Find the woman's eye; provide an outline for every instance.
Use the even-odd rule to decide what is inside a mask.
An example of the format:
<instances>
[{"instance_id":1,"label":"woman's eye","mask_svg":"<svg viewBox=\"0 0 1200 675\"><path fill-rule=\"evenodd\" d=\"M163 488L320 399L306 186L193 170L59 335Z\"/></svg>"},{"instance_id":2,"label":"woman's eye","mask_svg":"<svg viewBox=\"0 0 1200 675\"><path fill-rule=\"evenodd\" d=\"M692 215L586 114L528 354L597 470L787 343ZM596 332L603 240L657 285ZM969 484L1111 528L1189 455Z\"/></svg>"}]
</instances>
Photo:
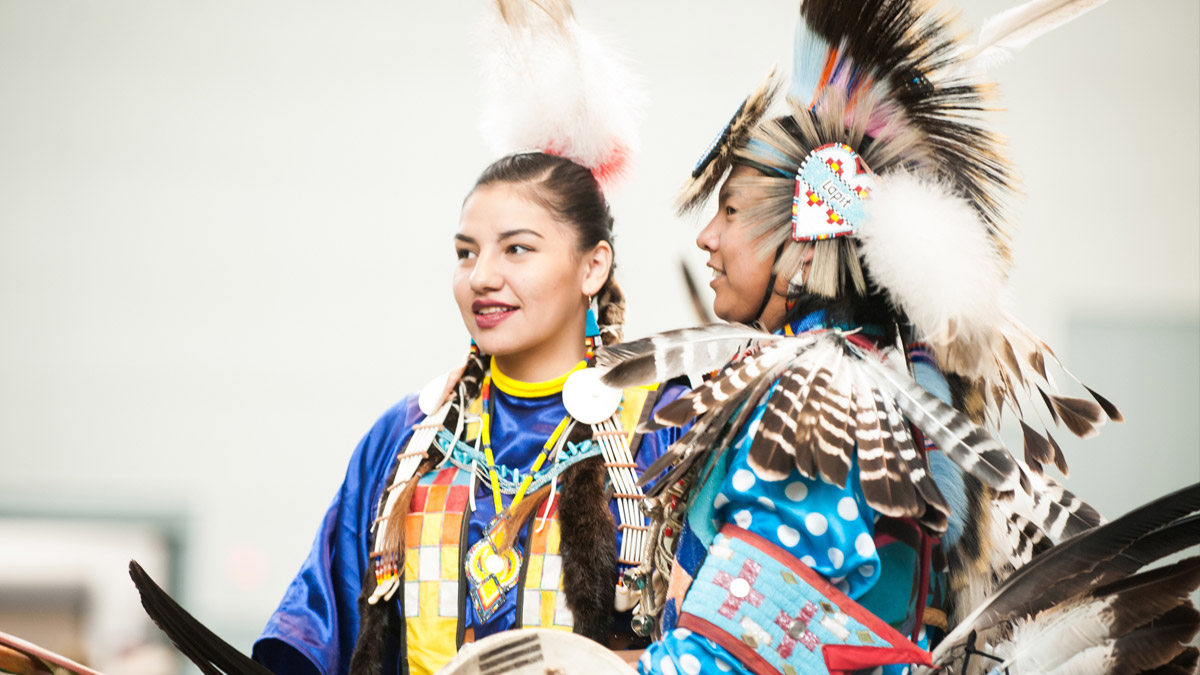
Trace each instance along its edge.
<instances>
[{"instance_id":1,"label":"woman's eye","mask_svg":"<svg viewBox=\"0 0 1200 675\"><path fill-rule=\"evenodd\" d=\"M472 251L467 249L456 249L457 260L465 260L469 259L474 258L476 254Z\"/></svg>"},{"instance_id":2,"label":"woman's eye","mask_svg":"<svg viewBox=\"0 0 1200 675\"><path fill-rule=\"evenodd\" d=\"M507 253L517 255L530 252L534 249L522 245L516 244L508 246Z\"/></svg>"},{"instance_id":3,"label":"woman's eye","mask_svg":"<svg viewBox=\"0 0 1200 675\"><path fill-rule=\"evenodd\" d=\"M725 210L725 215L728 217L733 215L737 213L737 209L731 206L726 205Z\"/></svg>"}]
</instances>

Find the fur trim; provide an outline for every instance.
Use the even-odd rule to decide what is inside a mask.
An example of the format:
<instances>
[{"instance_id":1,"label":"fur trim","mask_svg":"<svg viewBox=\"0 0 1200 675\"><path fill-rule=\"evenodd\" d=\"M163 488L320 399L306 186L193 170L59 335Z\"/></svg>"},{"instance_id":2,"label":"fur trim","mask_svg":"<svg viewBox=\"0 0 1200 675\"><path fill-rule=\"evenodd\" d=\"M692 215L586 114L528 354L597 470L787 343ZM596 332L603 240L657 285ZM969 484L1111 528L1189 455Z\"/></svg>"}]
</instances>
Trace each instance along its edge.
<instances>
[{"instance_id":1,"label":"fur trim","mask_svg":"<svg viewBox=\"0 0 1200 675\"><path fill-rule=\"evenodd\" d=\"M861 255L873 281L884 290L892 303L915 325L919 338L930 344L944 369L970 377L982 376L981 365L990 362L991 342L1002 329L1003 308L1004 262L978 211L945 184L927 176L898 172L880 178L878 186L866 203L867 217L857 235L861 245Z\"/></svg>"},{"instance_id":2,"label":"fur trim","mask_svg":"<svg viewBox=\"0 0 1200 675\"><path fill-rule=\"evenodd\" d=\"M602 458L596 457L580 462L563 473L560 495L559 521L561 534L560 547L563 563L563 583L567 604L574 616L574 632L606 645L610 638L616 579L616 560L615 525L605 497L605 470Z\"/></svg>"},{"instance_id":3,"label":"fur trim","mask_svg":"<svg viewBox=\"0 0 1200 675\"><path fill-rule=\"evenodd\" d=\"M604 189L629 173L639 143L636 117L643 100L627 61L576 22L568 0L534 3L527 0L497 0L481 34L485 73L483 84L485 106L481 119L481 131L492 149L503 155L530 148L565 157L591 170Z\"/></svg>"}]
</instances>

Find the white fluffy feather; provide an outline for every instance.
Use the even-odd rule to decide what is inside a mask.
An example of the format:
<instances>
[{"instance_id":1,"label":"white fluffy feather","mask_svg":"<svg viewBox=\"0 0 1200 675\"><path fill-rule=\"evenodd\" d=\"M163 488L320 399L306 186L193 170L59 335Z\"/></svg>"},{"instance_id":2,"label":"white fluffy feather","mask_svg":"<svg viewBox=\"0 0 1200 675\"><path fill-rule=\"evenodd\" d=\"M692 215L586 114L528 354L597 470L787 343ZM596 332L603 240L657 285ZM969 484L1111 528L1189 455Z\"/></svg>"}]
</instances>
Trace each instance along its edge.
<instances>
[{"instance_id":1,"label":"white fluffy feather","mask_svg":"<svg viewBox=\"0 0 1200 675\"><path fill-rule=\"evenodd\" d=\"M865 204L866 218L857 235L863 260L874 282L884 289L893 303L912 321L921 338L929 343L946 369L968 375L976 375L991 362L991 342L1002 328L1005 272L1003 262L979 214L966 200L954 194L948 186L934 179L901 171L881 178Z\"/></svg>"},{"instance_id":2,"label":"white fluffy feather","mask_svg":"<svg viewBox=\"0 0 1200 675\"><path fill-rule=\"evenodd\" d=\"M1093 675L1110 672L1113 661L1113 642L1106 643L1089 648L1077 654L1061 666L1045 675Z\"/></svg>"},{"instance_id":3,"label":"white fluffy feather","mask_svg":"<svg viewBox=\"0 0 1200 675\"><path fill-rule=\"evenodd\" d=\"M1007 660L1000 668L1010 665L1014 666L1013 673L1046 673L1067 663L1073 656L1090 648L1103 643L1110 637L1112 616L1108 601L1093 601L1065 607L1056 607L1030 620L1017 621L1011 639L996 646L995 653Z\"/></svg>"},{"instance_id":4,"label":"white fluffy feather","mask_svg":"<svg viewBox=\"0 0 1200 675\"><path fill-rule=\"evenodd\" d=\"M565 1L565 16L560 23L536 6L512 13L513 25L505 23L496 5L492 7L481 36L485 73L483 91L485 104L480 129L493 150L502 155L531 148L566 157L592 170L604 184L627 173L638 145L636 112L643 100L625 60L577 23Z\"/></svg>"}]
</instances>

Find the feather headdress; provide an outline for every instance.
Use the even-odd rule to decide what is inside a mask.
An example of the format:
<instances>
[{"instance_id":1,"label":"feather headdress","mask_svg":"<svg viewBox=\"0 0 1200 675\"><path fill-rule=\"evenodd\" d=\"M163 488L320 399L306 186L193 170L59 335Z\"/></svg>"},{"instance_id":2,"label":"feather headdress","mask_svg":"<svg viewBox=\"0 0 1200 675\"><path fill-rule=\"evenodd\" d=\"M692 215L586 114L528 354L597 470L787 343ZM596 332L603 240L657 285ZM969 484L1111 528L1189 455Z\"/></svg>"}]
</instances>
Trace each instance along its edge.
<instances>
[{"instance_id":1,"label":"feather headdress","mask_svg":"<svg viewBox=\"0 0 1200 675\"><path fill-rule=\"evenodd\" d=\"M495 152L504 154L533 149L572 160L589 169L606 190L629 173L638 147L636 112L642 98L626 61L577 23L569 0L494 0L494 10L484 29L484 108L480 130Z\"/></svg>"},{"instance_id":2,"label":"feather headdress","mask_svg":"<svg viewBox=\"0 0 1200 675\"><path fill-rule=\"evenodd\" d=\"M773 116L763 109L782 82L762 86L747 100L760 102L751 116L742 109L684 189L683 210L704 202L733 163L754 167L758 174L731 177L731 188L745 188L739 219L755 235L761 258L776 253L775 274L794 283L792 291L833 299L878 296L895 310L899 322L912 325L916 339L929 345L941 368L964 379L982 402L979 418L997 423L1005 406L1028 423L1026 459L1036 472L1047 462L1065 469L1061 452L1037 415L1080 436L1091 436L1104 421L1122 419L1115 407L1089 390L1095 401L1059 395L1047 366L1060 366L1052 351L1008 313L1005 285L1010 267L1010 231L1004 208L1013 191L1002 139L985 125L990 87L972 64L995 48L1010 51L1087 9L1097 2L1036 0L988 23L977 45L963 42L949 15L916 1L864 0L851 9L836 0L804 0L794 36L792 71L783 109Z\"/></svg>"}]
</instances>

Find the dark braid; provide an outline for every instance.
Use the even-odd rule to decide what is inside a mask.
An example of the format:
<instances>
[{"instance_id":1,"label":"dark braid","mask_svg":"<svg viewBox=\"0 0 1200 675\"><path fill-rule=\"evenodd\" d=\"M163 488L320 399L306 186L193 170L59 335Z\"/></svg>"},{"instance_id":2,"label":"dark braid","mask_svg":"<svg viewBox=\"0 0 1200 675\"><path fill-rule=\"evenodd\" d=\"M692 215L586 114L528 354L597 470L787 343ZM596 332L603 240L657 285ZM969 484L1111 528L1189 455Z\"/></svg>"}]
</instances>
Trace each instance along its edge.
<instances>
[{"instance_id":1,"label":"dark braid","mask_svg":"<svg viewBox=\"0 0 1200 675\"><path fill-rule=\"evenodd\" d=\"M610 273L609 278L596 296L597 306L597 322L600 328L600 334L604 344L609 345L623 342L623 328L625 309L625 298L619 285Z\"/></svg>"}]
</instances>

